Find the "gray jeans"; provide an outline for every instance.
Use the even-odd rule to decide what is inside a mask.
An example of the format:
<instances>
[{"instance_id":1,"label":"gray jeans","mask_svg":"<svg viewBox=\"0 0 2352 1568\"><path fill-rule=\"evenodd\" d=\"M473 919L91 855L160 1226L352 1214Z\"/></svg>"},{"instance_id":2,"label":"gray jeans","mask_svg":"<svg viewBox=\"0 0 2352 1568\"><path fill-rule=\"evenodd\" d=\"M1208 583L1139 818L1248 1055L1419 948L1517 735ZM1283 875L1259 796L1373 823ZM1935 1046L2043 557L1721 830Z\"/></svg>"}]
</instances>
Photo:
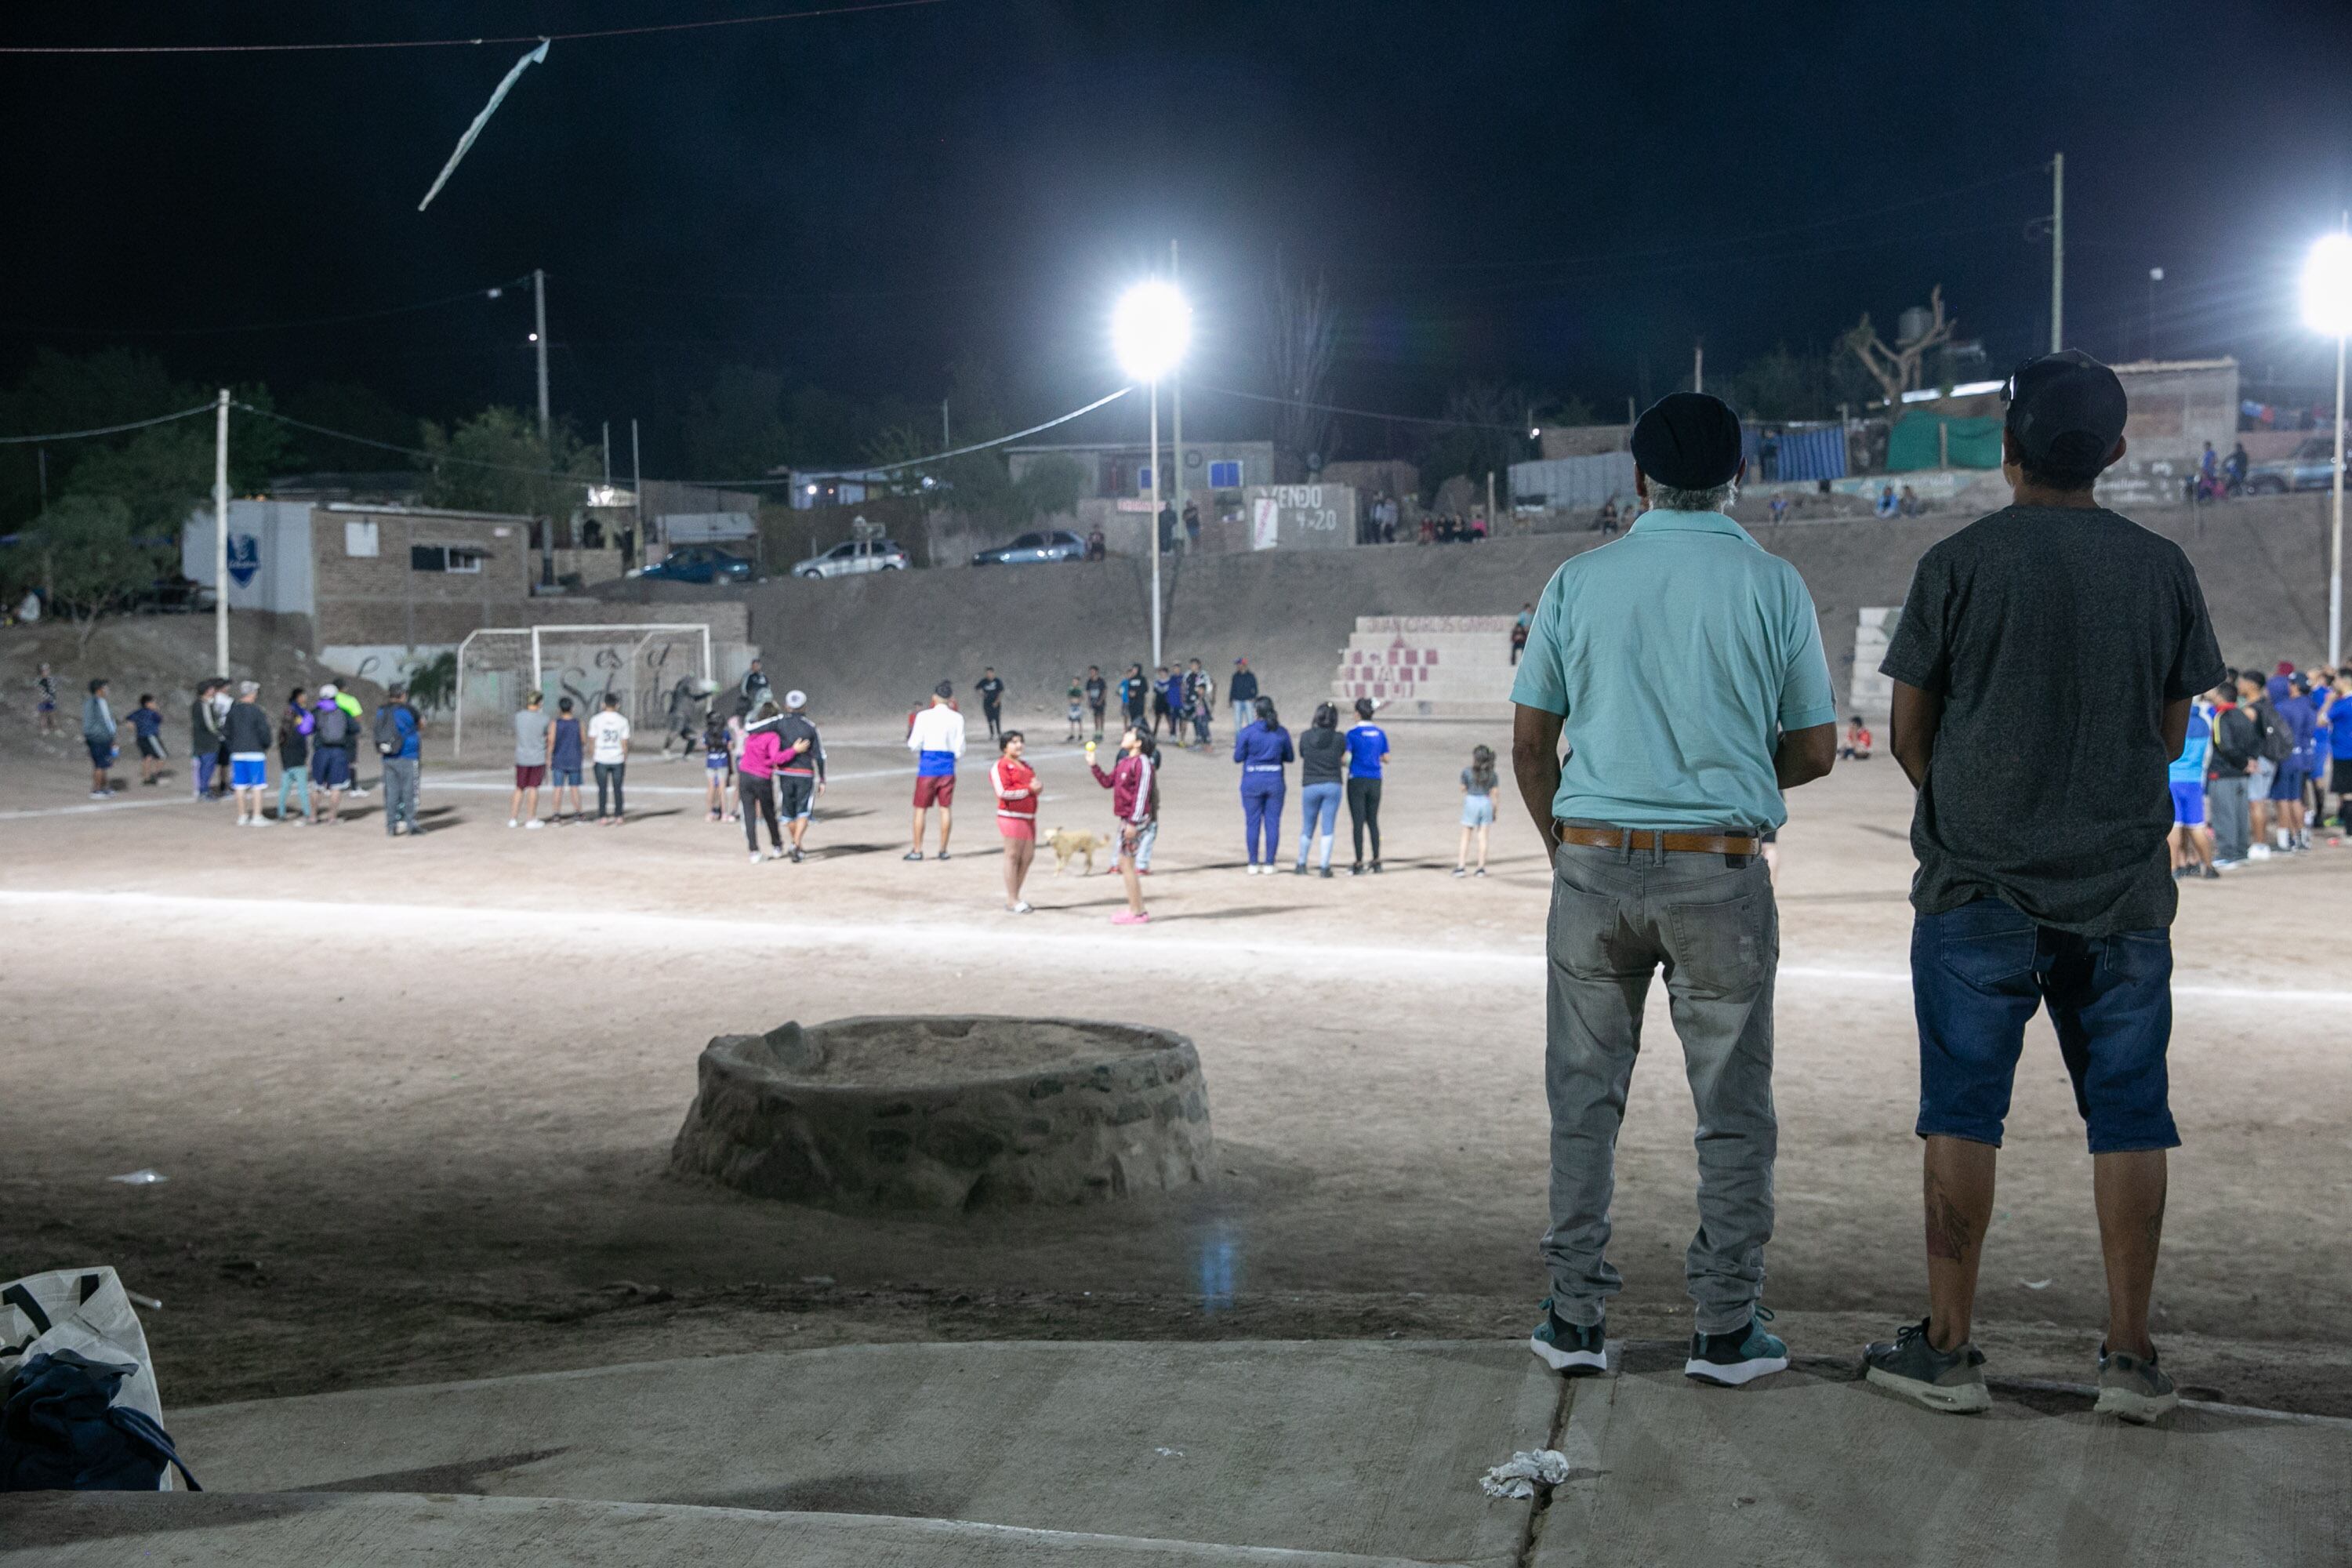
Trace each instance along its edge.
<instances>
[{"instance_id":1,"label":"gray jeans","mask_svg":"<svg viewBox=\"0 0 2352 1568\"><path fill-rule=\"evenodd\" d=\"M2251 833L2249 811L2250 778L2243 776L2215 776L2207 784L2207 816L2214 839L2215 858L2224 860L2243 860L2247 855Z\"/></svg>"},{"instance_id":2,"label":"gray jeans","mask_svg":"<svg viewBox=\"0 0 2352 1568\"><path fill-rule=\"evenodd\" d=\"M1759 856L1738 864L1722 856L1560 846L1549 921L1546 1084L1551 1116L1550 1224L1542 1242L1556 1311L1568 1323L1593 1327L1622 1280L1605 1255L1611 1237L1613 1161L1653 973L1663 965L1673 1023L1681 1041L1696 1110L1699 1226L1685 1254L1686 1276L1699 1332L1727 1332L1747 1322L1762 1290L1764 1246L1771 1236L1777 1127L1771 1091L1773 984L1779 950L1777 911L1769 873Z\"/></svg>"},{"instance_id":3,"label":"gray jeans","mask_svg":"<svg viewBox=\"0 0 2352 1568\"><path fill-rule=\"evenodd\" d=\"M420 759L386 757L382 762L382 783L384 795L384 809L387 836L394 835L403 824L411 833L417 830L416 814L420 783Z\"/></svg>"}]
</instances>

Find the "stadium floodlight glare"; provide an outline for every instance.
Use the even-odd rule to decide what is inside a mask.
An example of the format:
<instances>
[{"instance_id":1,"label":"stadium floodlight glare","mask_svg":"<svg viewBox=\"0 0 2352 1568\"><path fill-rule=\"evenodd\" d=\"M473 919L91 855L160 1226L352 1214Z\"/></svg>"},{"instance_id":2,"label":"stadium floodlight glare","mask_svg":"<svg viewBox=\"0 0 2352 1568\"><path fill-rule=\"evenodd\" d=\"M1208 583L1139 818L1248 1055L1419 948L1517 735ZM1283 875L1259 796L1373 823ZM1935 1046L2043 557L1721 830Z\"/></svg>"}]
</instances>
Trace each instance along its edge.
<instances>
[{"instance_id":1,"label":"stadium floodlight glare","mask_svg":"<svg viewBox=\"0 0 2352 1568\"><path fill-rule=\"evenodd\" d=\"M1113 346L1125 373L1141 382L1157 383L1178 366L1189 343L1192 310L1182 294L1172 283L1152 279L1131 287L1118 301L1112 322Z\"/></svg>"},{"instance_id":2,"label":"stadium floodlight glare","mask_svg":"<svg viewBox=\"0 0 2352 1568\"><path fill-rule=\"evenodd\" d=\"M2352 235L2336 233L2325 236L2313 246L2302 274L2302 312L2305 324L2313 331L2333 337L2352 336Z\"/></svg>"}]
</instances>

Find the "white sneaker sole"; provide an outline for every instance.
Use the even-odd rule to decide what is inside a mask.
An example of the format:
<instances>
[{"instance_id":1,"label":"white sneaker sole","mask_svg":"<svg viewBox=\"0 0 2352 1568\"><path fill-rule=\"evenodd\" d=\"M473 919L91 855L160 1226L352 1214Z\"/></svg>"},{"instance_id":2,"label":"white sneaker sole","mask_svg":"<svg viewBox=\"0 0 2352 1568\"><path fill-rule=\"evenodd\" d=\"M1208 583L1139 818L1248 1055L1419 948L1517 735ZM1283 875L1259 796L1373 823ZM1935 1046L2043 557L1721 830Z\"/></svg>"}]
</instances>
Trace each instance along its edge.
<instances>
[{"instance_id":1,"label":"white sneaker sole","mask_svg":"<svg viewBox=\"0 0 2352 1568\"><path fill-rule=\"evenodd\" d=\"M1867 1369L1864 1380L1939 1412L1964 1414L1982 1413L1991 1406L1990 1392L1981 1382L1948 1386L1906 1378L1874 1367Z\"/></svg>"},{"instance_id":2,"label":"white sneaker sole","mask_svg":"<svg viewBox=\"0 0 2352 1568\"><path fill-rule=\"evenodd\" d=\"M1685 1375L1692 1379L1728 1387L1740 1386L1761 1377L1788 1370L1789 1363L1785 1356L1755 1359L1734 1363L1716 1363L1695 1358L1686 1361Z\"/></svg>"},{"instance_id":3,"label":"white sneaker sole","mask_svg":"<svg viewBox=\"0 0 2352 1568\"><path fill-rule=\"evenodd\" d=\"M1576 1351L1565 1350L1530 1335L1528 1345L1533 1353L1551 1370L1559 1373L1580 1372L1607 1372L1606 1352Z\"/></svg>"},{"instance_id":4,"label":"white sneaker sole","mask_svg":"<svg viewBox=\"0 0 2352 1568\"><path fill-rule=\"evenodd\" d=\"M2134 1424L2148 1424L2165 1417L2179 1407L2179 1397L2177 1392L2161 1395L2150 1395L2118 1387L2101 1387L2094 1409L2094 1414L2113 1415Z\"/></svg>"}]
</instances>

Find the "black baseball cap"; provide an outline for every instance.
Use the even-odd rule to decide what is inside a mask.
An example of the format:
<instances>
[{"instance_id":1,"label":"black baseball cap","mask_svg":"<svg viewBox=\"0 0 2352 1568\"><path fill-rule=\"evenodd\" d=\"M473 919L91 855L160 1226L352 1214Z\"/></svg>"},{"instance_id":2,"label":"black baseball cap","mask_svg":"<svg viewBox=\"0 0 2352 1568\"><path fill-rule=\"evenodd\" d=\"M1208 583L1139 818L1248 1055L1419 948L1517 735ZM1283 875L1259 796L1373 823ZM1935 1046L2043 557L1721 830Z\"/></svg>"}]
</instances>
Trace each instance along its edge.
<instances>
[{"instance_id":1,"label":"black baseball cap","mask_svg":"<svg viewBox=\"0 0 2352 1568\"><path fill-rule=\"evenodd\" d=\"M2087 480L2105 468L2107 457L2123 433L2128 412L2127 397L2115 371L2079 350L2066 350L2026 361L2013 372L2004 390L2008 402L2006 426L2027 461L2061 478Z\"/></svg>"},{"instance_id":2,"label":"black baseball cap","mask_svg":"<svg viewBox=\"0 0 2352 1568\"><path fill-rule=\"evenodd\" d=\"M1737 415L1725 401L1701 393L1676 392L1664 396L1639 416L1631 437L1631 452L1643 475L1677 489L1706 489L1727 483L1738 474L1742 458L1741 427Z\"/></svg>"}]
</instances>

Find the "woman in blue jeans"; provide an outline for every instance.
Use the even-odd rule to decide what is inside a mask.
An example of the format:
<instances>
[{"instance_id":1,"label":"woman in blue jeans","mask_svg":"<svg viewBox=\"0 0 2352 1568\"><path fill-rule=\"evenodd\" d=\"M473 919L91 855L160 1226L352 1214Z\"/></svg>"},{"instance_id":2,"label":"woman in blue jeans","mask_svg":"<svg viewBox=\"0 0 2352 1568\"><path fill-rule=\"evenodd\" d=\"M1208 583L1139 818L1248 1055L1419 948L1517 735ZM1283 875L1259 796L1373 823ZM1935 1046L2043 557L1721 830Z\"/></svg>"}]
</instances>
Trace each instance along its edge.
<instances>
[{"instance_id":1,"label":"woman in blue jeans","mask_svg":"<svg viewBox=\"0 0 2352 1568\"><path fill-rule=\"evenodd\" d=\"M1309 728L1297 738L1297 750L1301 764L1302 814L1295 873L1303 876L1307 873L1310 845L1319 839L1319 875L1329 879L1331 851L1339 804L1343 789L1341 774L1347 744L1336 727L1338 712L1334 704L1324 702L1317 707Z\"/></svg>"},{"instance_id":2,"label":"woman in blue jeans","mask_svg":"<svg viewBox=\"0 0 2352 1568\"><path fill-rule=\"evenodd\" d=\"M1242 766L1241 795L1244 816L1244 836L1248 874L1275 874L1275 858L1280 835L1280 818L1286 788L1284 768L1296 755L1289 733L1279 725L1273 700L1261 696L1255 703L1255 721L1244 728L1236 737L1233 759Z\"/></svg>"}]
</instances>

